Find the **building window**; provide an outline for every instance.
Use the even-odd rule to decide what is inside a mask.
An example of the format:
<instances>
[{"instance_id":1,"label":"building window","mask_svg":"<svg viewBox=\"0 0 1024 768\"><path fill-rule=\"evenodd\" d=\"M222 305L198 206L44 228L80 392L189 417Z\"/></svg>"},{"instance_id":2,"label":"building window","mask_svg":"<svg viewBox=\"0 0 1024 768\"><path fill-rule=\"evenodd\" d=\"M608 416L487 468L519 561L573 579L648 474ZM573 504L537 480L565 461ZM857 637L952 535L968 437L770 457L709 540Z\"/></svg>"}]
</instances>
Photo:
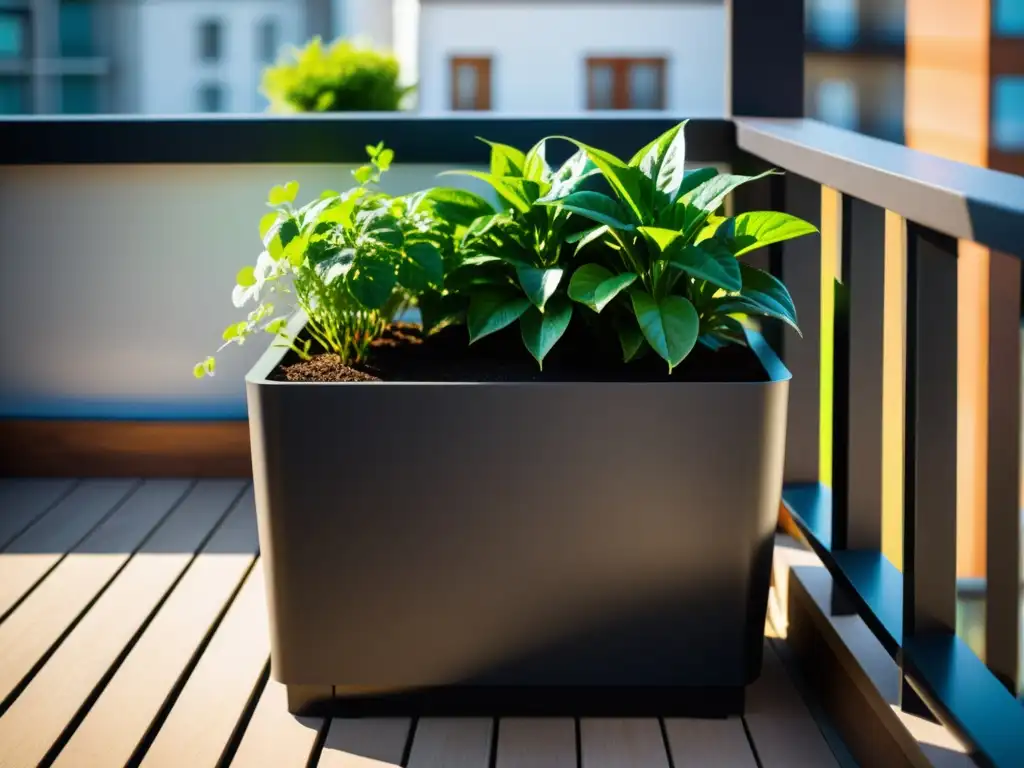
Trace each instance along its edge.
<instances>
[{"instance_id":1,"label":"building window","mask_svg":"<svg viewBox=\"0 0 1024 768\"><path fill-rule=\"evenodd\" d=\"M225 112L225 94L224 87L218 83L203 83L198 90L198 108L200 112L210 113Z\"/></svg>"},{"instance_id":2,"label":"building window","mask_svg":"<svg viewBox=\"0 0 1024 768\"><path fill-rule=\"evenodd\" d=\"M201 61L209 63L218 62L222 56L222 22L214 20L208 20L201 23L198 28L199 36L199 57Z\"/></svg>"},{"instance_id":3,"label":"building window","mask_svg":"<svg viewBox=\"0 0 1024 768\"><path fill-rule=\"evenodd\" d=\"M27 53L26 48L27 36L26 32L27 20L25 14L14 12L0 12L0 59L7 58L24 58Z\"/></svg>"},{"instance_id":4,"label":"building window","mask_svg":"<svg viewBox=\"0 0 1024 768\"><path fill-rule=\"evenodd\" d=\"M1012 37L1024 36L1024 0L994 0L994 5L992 11L993 26L997 35Z\"/></svg>"},{"instance_id":5,"label":"building window","mask_svg":"<svg viewBox=\"0 0 1024 768\"><path fill-rule=\"evenodd\" d=\"M602 58L592 57L587 59L587 108L591 110L658 110L665 109L665 78L666 60L662 58Z\"/></svg>"},{"instance_id":6,"label":"building window","mask_svg":"<svg viewBox=\"0 0 1024 768\"><path fill-rule=\"evenodd\" d=\"M853 45L859 36L859 0L807 0L805 6L805 26L808 37L822 45L831 48L845 49Z\"/></svg>"},{"instance_id":7,"label":"building window","mask_svg":"<svg viewBox=\"0 0 1024 768\"><path fill-rule=\"evenodd\" d=\"M59 46L61 55L67 57L90 57L95 55L93 27L93 2L79 0L64 0L60 3L59 12Z\"/></svg>"},{"instance_id":8,"label":"building window","mask_svg":"<svg viewBox=\"0 0 1024 768\"><path fill-rule=\"evenodd\" d=\"M277 57L278 50L280 46L279 37L279 27L276 19L266 19L259 22L257 33L257 46L260 63L269 64L274 62Z\"/></svg>"},{"instance_id":9,"label":"building window","mask_svg":"<svg viewBox=\"0 0 1024 768\"><path fill-rule=\"evenodd\" d=\"M487 57L452 57L451 62L451 102L453 110L472 110L483 111L491 109L491 59Z\"/></svg>"},{"instance_id":10,"label":"building window","mask_svg":"<svg viewBox=\"0 0 1024 768\"><path fill-rule=\"evenodd\" d=\"M1024 152L1024 75L999 76L993 84L992 105L992 144L996 149L1007 152Z\"/></svg>"},{"instance_id":11,"label":"building window","mask_svg":"<svg viewBox=\"0 0 1024 768\"><path fill-rule=\"evenodd\" d=\"M61 112L65 114L95 114L99 112L99 84L96 77L88 75L66 75L61 78Z\"/></svg>"},{"instance_id":12,"label":"building window","mask_svg":"<svg viewBox=\"0 0 1024 768\"><path fill-rule=\"evenodd\" d=\"M29 89L29 82L27 77L21 76L0 76L0 115L26 114L30 112Z\"/></svg>"},{"instance_id":13,"label":"building window","mask_svg":"<svg viewBox=\"0 0 1024 768\"><path fill-rule=\"evenodd\" d=\"M850 130L857 130L859 123L858 100L856 87L849 80L824 80L818 85L816 93L816 117L822 121L838 127Z\"/></svg>"}]
</instances>

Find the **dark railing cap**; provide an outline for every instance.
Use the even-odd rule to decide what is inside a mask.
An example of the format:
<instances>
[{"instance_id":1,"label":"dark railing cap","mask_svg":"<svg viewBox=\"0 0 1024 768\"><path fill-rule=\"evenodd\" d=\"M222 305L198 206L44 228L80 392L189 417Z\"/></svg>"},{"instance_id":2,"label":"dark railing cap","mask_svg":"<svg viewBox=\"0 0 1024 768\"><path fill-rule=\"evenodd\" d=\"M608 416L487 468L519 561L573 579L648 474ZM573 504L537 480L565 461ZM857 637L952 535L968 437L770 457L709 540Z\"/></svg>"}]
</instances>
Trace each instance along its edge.
<instances>
[{"instance_id":1,"label":"dark railing cap","mask_svg":"<svg viewBox=\"0 0 1024 768\"><path fill-rule=\"evenodd\" d=\"M758 156L776 166L894 212L903 217L952 236L968 240L1024 258L1024 177L964 164L807 119L736 118L738 149Z\"/></svg>"},{"instance_id":2,"label":"dark railing cap","mask_svg":"<svg viewBox=\"0 0 1024 768\"><path fill-rule=\"evenodd\" d=\"M561 133L627 157L686 116L654 111L631 114L501 115L485 112L427 114L403 112L281 115L247 114L161 116L137 115L69 116L26 116L0 119L0 165L70 164L225 163L365 163L364 146L382 141L395 150L397 163L429 163L452 165L487 162L488 149L476 136L526 149L544 136ZM735 131L729 119L693 119L687 130L688 160L700 163L729 163L735 150ZM552 147L568 156L571 147Z\"/></svg>"}]
</instances>

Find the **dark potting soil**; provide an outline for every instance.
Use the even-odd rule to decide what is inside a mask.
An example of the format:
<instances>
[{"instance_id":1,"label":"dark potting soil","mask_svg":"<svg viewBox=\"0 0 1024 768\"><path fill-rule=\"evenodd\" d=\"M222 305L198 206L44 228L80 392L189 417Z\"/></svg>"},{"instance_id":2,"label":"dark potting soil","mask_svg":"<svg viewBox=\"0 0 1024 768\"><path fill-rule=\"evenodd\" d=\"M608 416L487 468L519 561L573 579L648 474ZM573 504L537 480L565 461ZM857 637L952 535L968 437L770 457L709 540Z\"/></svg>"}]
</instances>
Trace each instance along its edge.
<instances>
[{"instance_id":1,"label":"dark potting soil","mask_svg":"<svg viewBox=\"0 0 1024 768\"><path fill-rule=\"evenodd\" d=\"M543 372L523 345L517 324L469 345L465 326L451 326L425 337L417 325L395 323L373 346L364 363L347 366L335 354L319 354L304 362L291 352L270 376L271 380L322 382L397 381L502 382L543 381L592 382L741 381L767 381L767 374L755 355L748 348L732 345L715 352L698 344L687 358L668 376L666 363L652 352L640 360L623 365L617 343L603 344L585 327L571 327L545 359Z\"/></svg>"}]
</instances>

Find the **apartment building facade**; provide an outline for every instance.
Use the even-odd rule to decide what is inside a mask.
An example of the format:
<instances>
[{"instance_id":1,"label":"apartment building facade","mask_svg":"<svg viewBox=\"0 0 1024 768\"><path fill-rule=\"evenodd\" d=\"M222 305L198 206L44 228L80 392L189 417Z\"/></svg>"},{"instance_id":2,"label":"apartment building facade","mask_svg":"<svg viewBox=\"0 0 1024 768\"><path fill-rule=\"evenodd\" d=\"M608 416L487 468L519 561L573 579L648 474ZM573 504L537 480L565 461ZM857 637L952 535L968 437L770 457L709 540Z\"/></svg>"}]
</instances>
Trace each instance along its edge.
<instances>
[{"instance_id":1,"label":"apartment building facade","mask_svg":"<svg viewBox=\"0 0 1024 768\"><path fill-rule=\"evenodd\" d=\"M805 114L837 126L897 142L904 141L905 57L905 0L805 0Z\"/></svg>"},{"instance_id":2,"label":"apartment building facade","mask_svg":"<svg viewBox=\"0 0 1024 768\"><path fill-rule=\"evenodd\" d=\"M311 34L332 30L333 18L330 0L0 0L0 114L37 113L124 113L175 114L205 112L249 112L262 110L264 103L258 92L259 73L286 43L299 43Z\"/></svg>"}]
</instances>

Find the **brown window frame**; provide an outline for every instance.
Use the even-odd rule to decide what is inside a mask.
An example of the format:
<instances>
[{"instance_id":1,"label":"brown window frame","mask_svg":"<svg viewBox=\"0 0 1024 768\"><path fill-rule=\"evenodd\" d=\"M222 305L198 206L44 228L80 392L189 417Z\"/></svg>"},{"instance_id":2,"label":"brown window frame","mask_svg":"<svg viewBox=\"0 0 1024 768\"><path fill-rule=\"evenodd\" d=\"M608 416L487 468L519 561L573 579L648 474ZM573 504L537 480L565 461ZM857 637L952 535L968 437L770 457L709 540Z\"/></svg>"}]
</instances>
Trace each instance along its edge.
<instances>
[{"instance_id":1,"label":"brown window frame","mask_svg":"<svg viewBox=\"0 0 1024 768\"><path fill-rule=\"evenodd\" d=\"M667 105L666 83L667 57L635 57L589 56L586 60L586 78L587 82L586 107L589 111L599 109L595 105L596 101L594 87L594 69L598 66L611 66L613 73L612 110L629 110L634 108L630 105L629 78L629 69L636 65L654 65L658 71L658 106L654 109L665 110Z\"/></svg>"},{"instance_id":2,"label":"brown window frame","mask_svg":"<svg viewBox=\"0 0 1024 768\"><path fill-rule=\"evenodd\" d=\"M449 66L450 107L454 111L488 111L492 109L491 98L492 56L451 56ZM472 108L461 107L458 102L457 83L457 70L463 66L470 66L477 70L477 90Z\"/></svg>"}]
</instances>

